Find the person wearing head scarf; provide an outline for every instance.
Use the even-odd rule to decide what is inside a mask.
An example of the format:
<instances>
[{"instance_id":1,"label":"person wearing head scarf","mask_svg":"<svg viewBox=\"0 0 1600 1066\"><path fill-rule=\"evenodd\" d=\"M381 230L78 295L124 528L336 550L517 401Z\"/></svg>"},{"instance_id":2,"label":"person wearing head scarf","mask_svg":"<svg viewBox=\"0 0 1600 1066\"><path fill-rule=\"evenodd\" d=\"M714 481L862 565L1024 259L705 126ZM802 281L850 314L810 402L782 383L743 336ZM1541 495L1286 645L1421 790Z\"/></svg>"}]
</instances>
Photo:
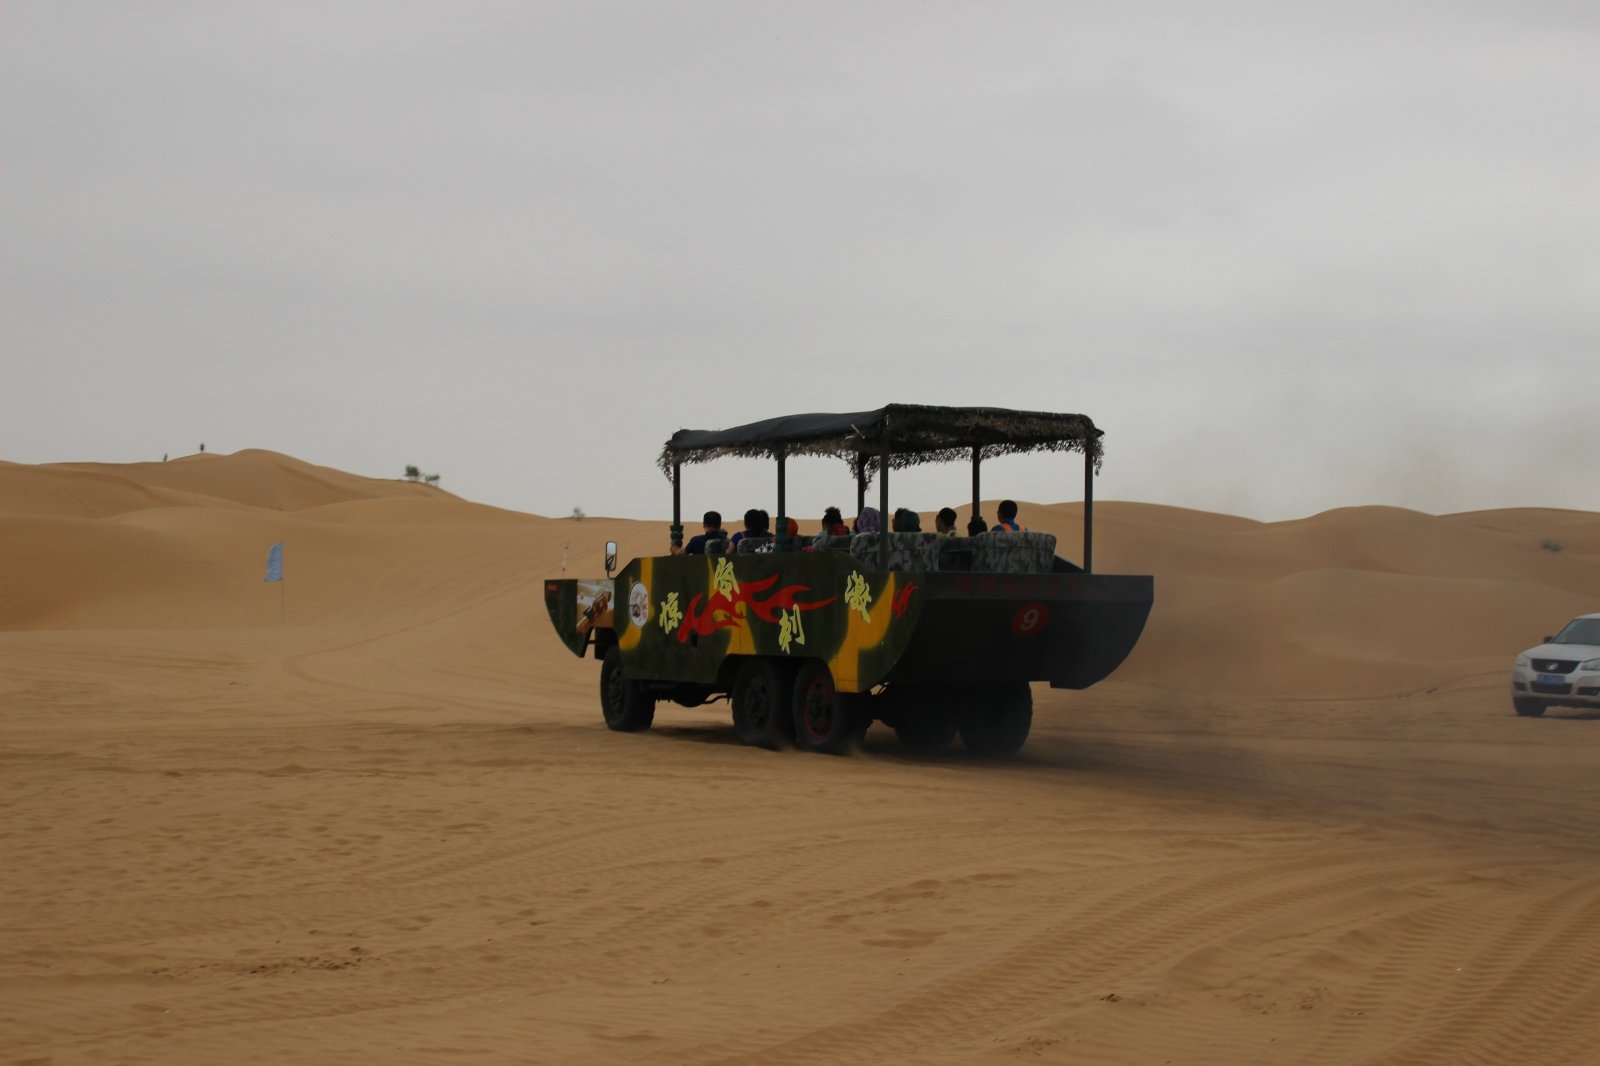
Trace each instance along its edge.
<instances>
[{"instance_id":1,"label":"person wearing head scarf","mask_svg":"<svg viewBox=\"0 0 1600 1066\"><path fill-rule=\"evenodd\" d=\"M863 508L855 523L855 533L860 534L875 533L881 531L881 518L877 509L869 506Z\"/></svg>"}]
</instances>

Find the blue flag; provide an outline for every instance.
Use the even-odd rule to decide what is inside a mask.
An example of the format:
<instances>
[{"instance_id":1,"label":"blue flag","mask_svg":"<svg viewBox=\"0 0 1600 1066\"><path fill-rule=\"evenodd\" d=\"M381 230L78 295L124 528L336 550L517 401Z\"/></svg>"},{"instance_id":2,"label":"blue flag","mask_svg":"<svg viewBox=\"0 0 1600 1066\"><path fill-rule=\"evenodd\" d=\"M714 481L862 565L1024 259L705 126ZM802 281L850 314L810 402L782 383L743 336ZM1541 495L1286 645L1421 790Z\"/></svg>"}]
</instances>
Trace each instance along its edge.
<instances>
[{"instance_id":1,"label":"blue flag","mask_svg":"<svg viewBox=\"0 0 1600 1066\"><path fill-rule=\"evenodd\" d=\"M266 574L264 582L282 582L284 578L283 571L283 541L271 546L268 557Z\"/></svg>"}]
</instances>

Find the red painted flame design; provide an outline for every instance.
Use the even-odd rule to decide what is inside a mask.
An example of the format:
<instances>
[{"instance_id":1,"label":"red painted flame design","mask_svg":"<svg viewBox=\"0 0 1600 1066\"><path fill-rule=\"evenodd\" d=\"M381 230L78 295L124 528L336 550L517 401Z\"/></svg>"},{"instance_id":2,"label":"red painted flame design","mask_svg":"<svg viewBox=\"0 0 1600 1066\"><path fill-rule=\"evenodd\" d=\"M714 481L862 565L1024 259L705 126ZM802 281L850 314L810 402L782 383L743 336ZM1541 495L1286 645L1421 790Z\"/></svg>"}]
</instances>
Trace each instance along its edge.
<instances>
[{"instance_id":1,"label":"red painted flame design","mask_svg":"<svg viewBox=\"0 0 1600 1066\"><path fill-rule=\"evenodd\" d=\"M903 618L909 606L911 595L919 586L913 582L906 585L895 598L892 607L892 612L895 618Z\"/></svg>"},{"instance_id":2,"label":"red painted flame design","mask_svg":"<svg viewBox=\"0 0 1600 1066\"><path fill-rule=\"evenodd\" d=\"M782 587L763 597L758 594L768 591L777 581L780 575L773 574L763 579L739 583L730 596L714 591L708 598L703 594L696 594L690 602L677 632L679 643L688 643L691 634L707 637L722 629L735 628L746 623L746 615L753 614L764 621L776 624L781 610L808 611L824 607L834 602L837 596L814 602L799 602L797 596L811 591L809 587L797 584ZM741 603L748 609L742 614L735 610Z\"/></svg>"}]
</instances>

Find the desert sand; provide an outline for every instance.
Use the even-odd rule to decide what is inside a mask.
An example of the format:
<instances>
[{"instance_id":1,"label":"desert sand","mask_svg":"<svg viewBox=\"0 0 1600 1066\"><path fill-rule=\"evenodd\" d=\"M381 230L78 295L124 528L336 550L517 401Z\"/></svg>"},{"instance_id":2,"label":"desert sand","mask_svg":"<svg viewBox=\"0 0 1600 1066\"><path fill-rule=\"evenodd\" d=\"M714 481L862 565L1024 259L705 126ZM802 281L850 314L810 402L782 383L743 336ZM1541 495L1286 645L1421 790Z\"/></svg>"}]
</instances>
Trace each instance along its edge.
<instances>
[{"instance_id":1,"label":"desert sand","mask_svg":"<svg viewBox=\"0 0 1600 1066\"><path fill-rule=\"evenodd\" d=\"M545 519L473 504L423 485L358 477L264 451L135 464L0 465L0 799L0 1058L9 1063L589 1063L1600 1064L1600 720L1570 711L1515 718L1505 685L1512 656L1577 613L1600 609L1600 514L1530 509L1439 516L1363 507L1274 524L1137 503L1097 503L1096 569L1156 575L1157 602L1143 641L1115 678L1083 693L1037 688L1034 737L1017 759L911 758L878 726L857 755L835 758L739 747L723 705L662 709L650 734L609 734L597 710L597 663L572 657L553 636L542 604L542 578L599 574L603 540L618 538L624 558L663 549L666 522ZM1024 504L1023 519L1076 555L1080 508ZM285 542L286 584L262 583L269 545Z\"/></svg>"}]
</instances>

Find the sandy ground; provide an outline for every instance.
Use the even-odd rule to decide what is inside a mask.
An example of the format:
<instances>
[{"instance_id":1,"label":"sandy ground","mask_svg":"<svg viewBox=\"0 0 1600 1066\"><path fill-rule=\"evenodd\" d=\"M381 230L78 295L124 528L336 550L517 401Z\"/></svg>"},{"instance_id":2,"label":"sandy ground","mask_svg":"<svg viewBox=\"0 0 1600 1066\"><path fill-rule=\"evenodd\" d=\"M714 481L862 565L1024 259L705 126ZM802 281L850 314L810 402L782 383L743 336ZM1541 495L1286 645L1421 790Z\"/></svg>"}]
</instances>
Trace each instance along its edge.
<instances>
[{"instance_id":1,"label":"sandy ground","mask_svg":"<svg viewBox=\"0 0 1600 1066\"><path fill-rule=\"evenodd\" d=\"M1580 611L1600 609L1600 514L1531 510L1440 516L1364 507L1276 525L1138 504L1097 505L1096 569L1156 574L1158 602L1143 643L1113 681L1081 694L1038 689L1035 735L1018 759L908 758L880 726L853 758L739 747L722 706L663 710L649 735L609 734L599 722L596 663L570 657L550 633L540 593L570 543L570 574L598 573L600 542L615 535L627 556L660 548L664 523L550 520L479 507L424 486L364 479L261 451L140 465L0 465L0 859L0 1060L11 1063L1287 1063L1600 1064L1600 720L1571 712L1515 718L1504 685L1511 656ZM1079 510L1026 506L1023 520L1059 533L1070 556ZM261 583L268 545L286 542L287 585Z\"/></svg>"}]
</instances>

